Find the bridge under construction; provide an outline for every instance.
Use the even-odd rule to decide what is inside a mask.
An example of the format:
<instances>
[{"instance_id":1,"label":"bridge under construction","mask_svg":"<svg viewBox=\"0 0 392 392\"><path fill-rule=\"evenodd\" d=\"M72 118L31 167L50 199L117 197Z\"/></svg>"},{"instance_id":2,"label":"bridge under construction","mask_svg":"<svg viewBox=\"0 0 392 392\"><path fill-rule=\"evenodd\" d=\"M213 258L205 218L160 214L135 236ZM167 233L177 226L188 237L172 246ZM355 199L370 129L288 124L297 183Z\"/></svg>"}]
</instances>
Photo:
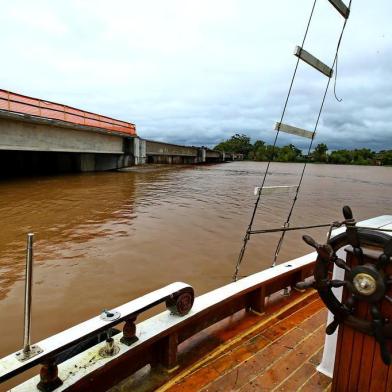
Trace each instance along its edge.
<instances>
[{"instance_id":1,"label":"bridge under construction","mask_svg":"<svg viewBox=\"0 0 392 392\"><path fill-rule=\"evenodd\" d=\"M183 164L209 163L243 159L242 154L227 153L209 149L205 147L185 146L144 139L138 136L135 124L75 108L70 106L35 98L0 89L0 174L40 172L103 171L150 163Z\"/></svg>"}]
</instances>

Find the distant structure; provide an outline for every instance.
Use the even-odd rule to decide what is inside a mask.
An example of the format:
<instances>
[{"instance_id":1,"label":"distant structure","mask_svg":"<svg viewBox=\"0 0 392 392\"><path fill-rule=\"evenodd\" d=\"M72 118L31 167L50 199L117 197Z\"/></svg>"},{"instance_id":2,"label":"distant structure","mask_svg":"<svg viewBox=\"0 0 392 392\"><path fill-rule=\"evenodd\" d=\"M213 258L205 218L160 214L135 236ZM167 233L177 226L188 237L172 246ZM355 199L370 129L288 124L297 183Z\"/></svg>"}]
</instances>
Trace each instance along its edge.
<instances>
[{"instance_id":1,"label":"distant structure","mask_svg":"<svg viewBox=\"0 0 392 392\"><path fill-rule=\"evenodd\" d=\"M148 163L189 164L243 159L240 154L224 153L202 147L184 146L143 139L137 135L135 124L115 119L69 106L23 95L9 91L0 89L0 174L19 173L27 173L37 171L49 172L90 171L110 170Z\"/></svg>"}]
</instances>

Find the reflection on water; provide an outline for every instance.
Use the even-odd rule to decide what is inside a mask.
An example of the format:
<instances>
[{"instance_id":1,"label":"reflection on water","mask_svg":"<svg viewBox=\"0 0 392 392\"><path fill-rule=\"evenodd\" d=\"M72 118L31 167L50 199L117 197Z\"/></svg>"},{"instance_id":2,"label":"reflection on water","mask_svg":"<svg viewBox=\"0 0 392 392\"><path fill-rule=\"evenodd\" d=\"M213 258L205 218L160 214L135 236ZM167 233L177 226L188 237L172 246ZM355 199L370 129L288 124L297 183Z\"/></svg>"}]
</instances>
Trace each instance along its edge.
<instances>
[{"instance_id":1,"label":"reflection on water","mask_svg":"<svg viewBox=\"0 0 392 392\"><path fill-rule=\"evenodd\" d=\"M0 246L0 322L2 326L1 355L19 348L21 338L25 234L30 231L36 233L35 256L33 333L35 341L99 313L101 309L118 305L144 293L179 279L193 285L198 294L229 282L254 202L253 187L259 183L265 163L235 162L210 166L180 167L161 167L156 170L124 173L99 173L9 180L0 182L0 209L1 223ZM383 167L309 165L301 193L292 220L293 224L313 224L329 222L341 218L340 208L345 204L351 205L358 220L382 214L391 214L392 169ZM278 234L252 237L240 273L248 274L270 266ZM288 196L264 198L256 219L255 228L282 226L289 208ZM291 164L272 164L273 175L268 176L267 185L295 184L303 165ZM302 255L310 250L300 240L301 233L288 233L281 254L281 261ZM315 237L322 241L326 229L312 231Z\"/></svg>"}]
</instances>

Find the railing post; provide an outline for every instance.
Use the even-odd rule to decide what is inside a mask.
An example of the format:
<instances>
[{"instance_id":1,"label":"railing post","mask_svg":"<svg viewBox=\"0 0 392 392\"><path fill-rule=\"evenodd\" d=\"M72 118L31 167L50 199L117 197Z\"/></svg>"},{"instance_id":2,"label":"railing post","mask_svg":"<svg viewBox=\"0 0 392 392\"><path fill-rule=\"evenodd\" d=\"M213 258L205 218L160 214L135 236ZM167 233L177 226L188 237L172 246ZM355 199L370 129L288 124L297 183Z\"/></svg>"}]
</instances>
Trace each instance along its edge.
<instances>
[{"instance_id":1,"label":"railing post","mask_svg":"<svg viewBox=\"0 0 392 392\"><path fill-rule=\"evenodd\" d=\"M40 373L40 381L37 385L37 389L44 392L50 392L54 390L64 383L61 380L58 376L58 368L56 364L53 360L51 360L44 363L41 368Z\"/></svg>"},{"instance_id":2,"label":"railing post","mask_svg":"<svg viewBox=\"0 0 392 392\"><path fill-rule=\"evenodd\" d=\"M165 338L161 347L162 350L161 355L162 361L162 365L166 368L168 372L172 372L178 368L177 357L178 341L178 337L177 333L173 333Z\"/></svg>"},{"instance_id":3,"label":"railing post","mask_svg":"<svg viewBox=\"0 0 392 392\"><path fill-rule=\"evenodd\" d=\"M38 354L42 353L43 350L37 345L31 345L31 319L32 297L33 268L33 244L34 234L30 232L27 236L26 259L25 284L24 316L24 325L23 342L23 346L22 350L16 353L17 359L22 362Z\"/></svg>"},{"instance_id":4,"label":"railing post","mask_svg":"<svg viewBox=\"0 0 392 392\"><path fill-rule=\"evenodd\" d=\"M309 274L306 273L306 270L302 269L301 269L294 274L293 279L293 283L291 284L291 288L294 289L296 288L295 285L300 282L304 281L305 279Z\"/></svg>"},{"instance_id":5,"label":"railing post","mask_svg":"<svg viewBox=\"0 0 392 392\"><path fill-rule=\"evenodd\" d=\"M138 339L136 335L136 327L135 323L137 316L135 315L136 316L132 316L127 319L123 328L123 336L120 340L120 342L128 346L129 346L136 342Z\"/></svg>"},{"instance_id":6,"label":"railing post","mask_svg":"<svg viewBox=\"0 0 392 392\"><path fill-rule=\"evenodd\" d=\"M249 306L250 310L257 314L262 315L265 311L265 307L266 289L266 285L264 285L254 291L250 294L250 302Z\"/></svg>"},{"instance_id":7,"label":"railing post","mask_svg":"<svg viewBox=\"0 0 392 392\"><path fill-rule=\"evenodd\" d=\"M23 348L23 353L26 354L30 351L31 327L31 318L32 296L32 291L33 269L33 244L34 234L30 232L27 236L26 263L25 288L24 316L24 325Z\"/></svg>"}]
</instances>

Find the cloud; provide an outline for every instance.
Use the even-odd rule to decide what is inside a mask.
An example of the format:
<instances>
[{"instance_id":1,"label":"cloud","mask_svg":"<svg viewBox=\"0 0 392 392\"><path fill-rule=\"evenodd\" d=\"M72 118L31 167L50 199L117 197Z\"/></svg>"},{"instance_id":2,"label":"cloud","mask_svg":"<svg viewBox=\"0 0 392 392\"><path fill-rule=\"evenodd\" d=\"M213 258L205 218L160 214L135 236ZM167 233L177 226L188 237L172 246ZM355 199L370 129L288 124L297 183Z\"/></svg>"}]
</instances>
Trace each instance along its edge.
<instances>
[{"instance_id":1,"label":"cloud","mask_svg":"<svg viewBox=\"0 0 392 392\"><path fill-rule=\"evenodd\" d=\"M144 2L119 0L109 3L102 0L71 1L64 2L16 0L2 4L0 22L7 33L0 36L0 43L4 56L0 86L5 89L60 102L137 123L138 132L142 137L194 145L213 145L237 132L248 133L253 139L274 140L273 124L279 120L296 59L292 54L295 45L300 44L312 1L294 2L287 0L267 3L254 0L225 0L189 2L170 0L164 2L149 0ZM339 56L336 91L344 102L338 103L333 97L333 79L315 142L326 142L330 148L356 147L392 148L391 76L392 62L392 27L389 20L392 10L392 3L382 0L377 7L366 1L354 2ZM312 131L327 79L305 64L300 65L284 121ZM343 20L328 2L318 2L305 46L312 53L331 65L337 39ZM282 134L278 144L293 143L305 149L308 141Z\"/></svg>"}]
</instances>

